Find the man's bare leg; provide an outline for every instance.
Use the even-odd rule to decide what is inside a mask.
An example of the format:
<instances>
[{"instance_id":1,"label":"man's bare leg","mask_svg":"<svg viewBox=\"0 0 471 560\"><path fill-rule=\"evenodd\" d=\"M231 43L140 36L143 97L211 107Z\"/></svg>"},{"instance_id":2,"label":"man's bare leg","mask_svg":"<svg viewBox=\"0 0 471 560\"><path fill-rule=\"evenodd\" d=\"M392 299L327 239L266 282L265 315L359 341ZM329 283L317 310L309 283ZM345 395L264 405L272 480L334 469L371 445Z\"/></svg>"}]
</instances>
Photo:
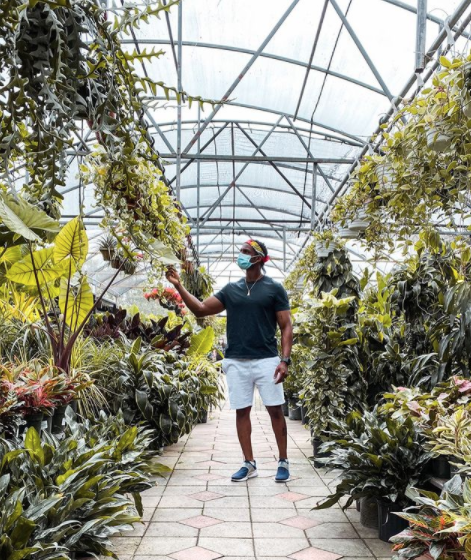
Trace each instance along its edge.
<instances>
[{"instance_id":1,"label":"man's bare leg","mask_svg":"<svg viewBox=\"0 0 471 560\"><path fill-rule=\"evenodd\" d=\"M236 425L237 429L238 437L244 456L245 460L253 462L254 461L251 441L251 437L252 429L250 415L251 410L251 406L245 408L236 410Z\"/></svg>"}]
</instances>

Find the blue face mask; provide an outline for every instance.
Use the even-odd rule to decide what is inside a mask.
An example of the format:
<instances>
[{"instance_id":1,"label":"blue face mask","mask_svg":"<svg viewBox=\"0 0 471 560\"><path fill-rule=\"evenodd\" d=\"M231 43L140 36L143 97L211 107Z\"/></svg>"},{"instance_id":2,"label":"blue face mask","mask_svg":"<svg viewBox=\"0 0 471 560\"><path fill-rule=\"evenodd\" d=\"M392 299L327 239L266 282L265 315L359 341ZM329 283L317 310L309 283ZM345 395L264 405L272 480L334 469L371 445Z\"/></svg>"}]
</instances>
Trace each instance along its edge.
<instances>
[{"instance_id":1,"label":"blue face mask","mask_svg":"<svg viewBox=\"0 0 471 560\"><path fill-rule=\"evenodd\" d=\"M253 256L241 253L238 255L237 262L238 266L243 270L246 270L250 268L254 263L250 262L252 257Z\"/></svg>"}]
</instances>

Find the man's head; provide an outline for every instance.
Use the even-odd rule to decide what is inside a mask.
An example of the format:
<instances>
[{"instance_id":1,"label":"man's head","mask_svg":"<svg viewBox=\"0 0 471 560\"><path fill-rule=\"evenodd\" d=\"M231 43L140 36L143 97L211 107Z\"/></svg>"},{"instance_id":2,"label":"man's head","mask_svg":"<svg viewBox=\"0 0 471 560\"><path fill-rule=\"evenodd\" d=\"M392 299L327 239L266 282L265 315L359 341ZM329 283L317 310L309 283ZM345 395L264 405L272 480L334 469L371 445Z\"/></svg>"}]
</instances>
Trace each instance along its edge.
<instances>
[{"instance_id":1,"label":"man's head","mask_svg":"<svg viewBox=\"0 0 471 560\"><path fill-rule=\"evenodd\" d=\"M251 239L246 242L241 246L240 253L244 255L250 256L250 264L254 267L264 268L265 263L269 260L267 248L266 248L265 244L260 241L255 240Z\"/></svg>"}]
</instances>

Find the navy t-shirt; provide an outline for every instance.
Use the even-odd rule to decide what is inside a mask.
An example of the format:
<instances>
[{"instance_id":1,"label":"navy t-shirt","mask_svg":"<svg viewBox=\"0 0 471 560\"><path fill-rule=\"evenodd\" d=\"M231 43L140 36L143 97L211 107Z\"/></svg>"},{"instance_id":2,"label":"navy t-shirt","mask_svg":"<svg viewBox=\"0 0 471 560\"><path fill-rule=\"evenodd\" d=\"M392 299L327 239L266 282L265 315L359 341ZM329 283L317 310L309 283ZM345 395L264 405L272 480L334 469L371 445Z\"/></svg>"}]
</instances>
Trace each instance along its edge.
<instances>
[{"instance_id":1,"label":"navy t-shirt","mask_svg":"<svg viewBox=\"0 0 471 560\"><path fill-rule=\"evenodd\" d=\"M255 283L247 283L251 291L250 296L247 295L247 287L244 279L228 284L220 291L214 295L224 306L227 312L227 333L228 343L225 354L225 358L244 359L263 359L278 356L276 333L277 326L276 313L290 309L287 293L282 285L267 276L263 277Z\"/></svg>"}]
</instances>

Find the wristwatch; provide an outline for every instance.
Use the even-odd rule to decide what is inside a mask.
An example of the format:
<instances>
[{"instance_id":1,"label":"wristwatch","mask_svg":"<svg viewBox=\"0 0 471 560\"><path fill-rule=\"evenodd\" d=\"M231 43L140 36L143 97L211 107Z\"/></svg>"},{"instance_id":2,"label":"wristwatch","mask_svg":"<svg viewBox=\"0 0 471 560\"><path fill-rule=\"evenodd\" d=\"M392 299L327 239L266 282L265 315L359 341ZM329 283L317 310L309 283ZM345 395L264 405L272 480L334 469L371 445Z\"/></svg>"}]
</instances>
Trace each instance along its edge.
<instances>
[{"instance_id":1,"label":"wristwatch","mask_svg":"<svg viewBox=\"0 0 471 560\"><path fill-rule=\"evenodd\" d=\"M281 357L280 362L285 362L288 366L291 365L291 361L290 357Z\"/></svg>"}]
</instances>

